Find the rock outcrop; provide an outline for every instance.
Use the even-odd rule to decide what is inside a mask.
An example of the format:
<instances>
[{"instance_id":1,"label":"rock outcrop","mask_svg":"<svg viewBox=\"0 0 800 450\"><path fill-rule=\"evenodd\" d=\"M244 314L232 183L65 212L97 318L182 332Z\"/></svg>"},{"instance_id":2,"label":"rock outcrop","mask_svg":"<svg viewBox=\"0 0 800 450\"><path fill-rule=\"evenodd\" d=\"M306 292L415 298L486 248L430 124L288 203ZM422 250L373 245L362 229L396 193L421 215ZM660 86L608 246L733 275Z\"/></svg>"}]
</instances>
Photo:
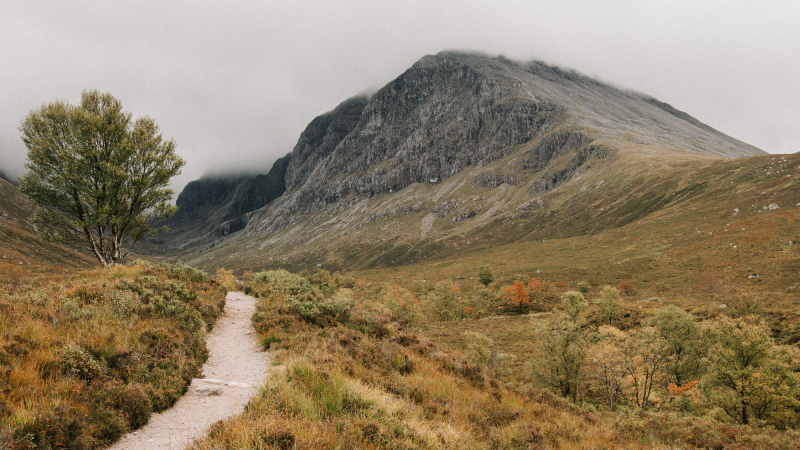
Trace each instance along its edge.
<instances>
[{"instance_id":1,"label":"rock outcrop","mask_svg":"<svg viewBox=\"0 0 800 450\"><path fill-rule=\"evenodd\" d=\"M507 211L531 211L549 203L545 196L601 165L616 161L628 154L647 155L667 154L730 157L763 154L760 150L726 136L669 105L644 95L618 89L579 74L538 62L522 63L477 54L445 52L425 57L369 98L356 96L315 119L305 128L291 154L278 161L267 176L191 183L178 200L179 207L187 209L173 219L176 224L188 219L203 221L203 238L192 241L198 244L232 235L271 237L318 213L328 217L348 215L347 221L336 219L289 241L298 247L330 229L339 229L351 220L362 224L391 215L389 211L409 211L416 215L450 201L458 205L451 188L436 191L436 187L457 174L469 173L467 180L477 189L497 189L517 199L507 208L492 205L494 196L483 195L444 221L462 227L473 221L485 221ZM433 186L428 198L414 198L403 204L380 208L369 201L379 196L401 192L413 185ZM427 231L441 215L431 212L421 228Z\"/></svg>"}]
</instances>

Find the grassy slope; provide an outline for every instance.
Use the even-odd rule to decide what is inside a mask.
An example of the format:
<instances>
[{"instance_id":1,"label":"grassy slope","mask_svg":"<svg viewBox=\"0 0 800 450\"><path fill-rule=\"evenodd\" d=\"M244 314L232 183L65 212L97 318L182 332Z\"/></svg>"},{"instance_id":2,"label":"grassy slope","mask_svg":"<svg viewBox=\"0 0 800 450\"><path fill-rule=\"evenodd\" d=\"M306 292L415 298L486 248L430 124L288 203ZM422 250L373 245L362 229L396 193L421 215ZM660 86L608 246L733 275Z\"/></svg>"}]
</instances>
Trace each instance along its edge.
<instances>
[{"instance_id":1,"label":"grassy slope","mask_svg":"<svg viewBox=\"0 0 800 450\"><path fill-rule=\"evenodd\" d=\"M338 306L335 313L326 314L288 305L266 289L254 289L264 294L253 319L263 343L271 349L277 365L259 397L253 400L242 415L213 426L208 437L193 444L192 450L209 450L219 448L256 449L332 449L347 448L434 449L645 448L797 448L797 433L746 426L732 426L704 418L661 413L643 413L628 409L615 413L601 412L593 408L573 405L544 391L523 389L493 377L489 369L469 362L458 352L450 352L373 312L356 309L342 315L346 307ZM330 283L319 288L333 296L323 300L318 292L305 301L330 303L349 292L334 293ZM356 297L370 296L371 286L354 287Z\"/></svg>"},{"instance_id":2,"label":"grassy slope","mask_svg":"<svg viewBox=\"0 0 800 450\"><path fill-rule=\"evenodd\" d=\"M593 169L557 189L541 196L544 207L527 211L515 209L532 197L526 190L506 187L480 188L471 183L471 173L456 175L440 186L414 185L400 192L373 198L364 206L330 216L321 213L275 236L242 235L198 255L183 255L186 261L210 271L223 266L239 271L285 267L296 271L319 266L331 270L354 271L367 280L384 281L388 278L443 280L470 279L480 264L489 263L501 274L530 273L539 270L543 279L587 280L596 285L632 281L641 295L687 298L706 297L704 281L710 276L741 285L753 285L779 298L799 290L797 246L788 245L789 241L800 242L795 224L800 213L800 158L799 154L726 159L629 155L625 158L596 164ZM450 224L451 215L435 219L427 233L420 231L430 209L450 198L476 198L477 217ZM407 214L388 214L416 202L420 211ZM371 220L364 211L387 214ZM780 205L778 210L762 209L772 203ZM745 277L752 274L761 275L754 280Z\"/></svg>"},{"instance_id":3,"label":"grassy slope","mask_svg":"<svg viewBox=\"0 0 800 450\"><path fill-rule=\"evenodd\" d=\"M13 271L15 278L25 279L38 275L43 275L58 271L95 268L99 266L94 257L82 252L55 243L45 242L37 238L34 228L28 221L34 211L34 207L18 190L14 185L0 178L0 228L0 273L8 277L12 274L12 267L17 268Z\"/></svg>"},{"instance_id":4,"label":"grassy slope","mask_svg":"<svg viewBox=\"0 0 800 450\"><path fill-rule=\"evenodd\" d=\"M369 281L385 281L387 277L408 280L470 280L480 264L490 264L500 276L522 273L548 280L587 280L595 286L631 280L641 296L664 296L677 299L710 298L705 279L710 274L730 283L754 287L780 299L796 294L800 283L797 274L800 247L788 243L800 241L796 224L800 216L800 154L785 156L769 156L659 168L630 165L617 182L604 183L616 196L600 193L563 192L561 207L525 214L515 220L507 220L446 241L440 244L442 256L395 267L357 271L358 276ZM762 209L772 203L780 205L778 210ZM758 274L759 278L747 279L749 274Z\"/></svg>"},{"instance_id":5,"label":"grassy slope","mask_svg":"<svg viewBox=\"0 0 800 450\"><path fill-rule=\"evenodd\" d=\"M86 271L64 278L51 274L50 281L11 288L0 286L0 435L0 449L53 448L96 449L116 440L124 433L147 422L151 413L171 406L184 391L207 357L203 336L224 307L224 291L204 273L182 266L157 266L142 263L113 269Z\"/></svg>"}]
</instances>

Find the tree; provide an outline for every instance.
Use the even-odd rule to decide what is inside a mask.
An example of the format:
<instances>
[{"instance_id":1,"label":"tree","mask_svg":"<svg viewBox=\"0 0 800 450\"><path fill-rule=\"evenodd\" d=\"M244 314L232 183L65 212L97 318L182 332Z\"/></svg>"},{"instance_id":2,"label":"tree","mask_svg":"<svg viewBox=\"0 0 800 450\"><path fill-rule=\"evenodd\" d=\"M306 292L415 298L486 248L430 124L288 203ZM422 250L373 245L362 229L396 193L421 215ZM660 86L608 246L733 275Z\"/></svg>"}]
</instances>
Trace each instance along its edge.
<instances>
[{"instance_id":1,"label":"tree","mask_svg":"<svg viewBox=\"0 0 800 450\"><path fill-rule=\"evenodd\" d=\"M647 410L651 405L650 399L654 387L658 385L662 380L670 360L670 356L667 350L667 345L660 333L655 327L645 326L624 334L627 336L620 344L624 369L627 373L628 389L633 400L642 410Z\"/></svg>"},{"instance_id":2,"label":"tree","mask_svg":"<svg viewBox=\"0 0 800 450\"><path fill-rule=\"evenodd\" d=\"M705 347L699 324L691 314L673 305L669 305L655 310L653 316L648 320L649 325L656 327L665 341L670 359L667 369L668 382L678 388L682 388L689 383L698 381L701 375L703 350Z\"/></svg>"},{"instance_id":3,"label":"tree","mask_svg":"<svg viewBox=\"0 0 800 450\"><path fill-rule=\"evenodd\" d=\"M630 296L634 295L635 291L633 285L630 281L625 280L625 281L620 282L617 288L620 292L626 294L624 295Z\"/></svg>"},{"instance_id":4,"label":"tree","mask_svg":"<svg viewBox=\"0 0 800 450\"><path fill-rule=\"evenodd\" d=\"M527 285L527 289L531 292L537 292L542 290L542 282L535 278L531 277Z\"/></svg>"},{"instance_id":5,"label":"tree","mask_svg":"<svg viewBox=\"0 0 800 450\"><path fill-rule=\"evenodd\" d=\"M600 294L600 298L594 301L595 305L600 308L602 314L608 318L609 325L611 325L614 317L620 314L622 306L622 299L621 301L619 290L613 287L607 285L602 288Z\"/></svg>"},{"instance_id":6,"label":"tree","mask_svg":"<svg viewBox=\"0 0 800 450\"><path fill-rule=\"evenodd\" d=\"M490 266L486 265L481 265L477 274L480 283L481 283L485 286L487 286L494 281L494 276Z\"/></svg>"},{"instance_id":7,"label":"tree","mask_svg":"<svg viewBox=\"0 0 800 450\"><path fill-rule=\"evenodd\" d=\"M703 388L710 402L723 410L728 417L737 422L747 424L754 420L763 420L772 425L785 426L792 421L793 410L799 406L797 400L800 377L797 371L800 359L796 348L776 345L764 320L760 316L752 315L738 318L721 316L704 325L703 332L709 336L711 343L706 359L708 370L702 381Z\"/></svg>"},{"instance_id":8,"label":"tree","mask_svg":"<svg viewBox=\"0 0 800 450\"><path fill-rule=\"evenodd\" d=\"M582 294L577 291L569 291L562 294L562 305L566 314L576 323L579 315L589 306Z\"/></svg>"},{"instance_id":9,"label":"tree","mask_svg":"<svg viewBox=\"0 0 800 450\"><path fill-rule=\"evenodd\" d=\"M435 320L445 321L452 320L463 319L465 316L463 303L458 295L460 291L457 285L453 283L443 281L436 283L434 290L428 294L431 303L433 316Z\"/></svg>"},{"instance_id":10,"label":"tree","mask_svg":"<svg viewBox=\"0 0 800 450\"><path fill-rule=\"evenodd\" d=\"M21 123L22 139L28 149L28 173L21 179L20 190L40 207L33 220L40 235L47 240L86 243L103 266L108 267L121 262L139 239L164 229L151 227L155 221L168 217L177 209L169 203L174 191L167 188L170 178L178 174L185 162L174 153L175 143L171 140L163 141L157 124L147 116L132 121L131 114L122 111L121 103L110 94L84 90L79 107L60 101L48 104L29 114ZM130 242L123 254L123 240Z\"/></svg>"},{"instance_id":11,"label":"tree","mask_svg":"<svg viewBox=\"0 0 800 450\"><path fill-rule=\"evenodd\" d=\"M555 311L553 319L547 320L540 319L533 321L535 349L534 355L527 365L531 378L548 387L557 391L563 396L577 403L581 397L581 393L585 384L588 342L587 337L579 324L562 311Z\"/></svg>"},{"instance_id":12,"label":"tree","mask_svg":"<svg viewBox=\"0 0 800 450\"><path fill-rule=\"evenodd\" d=\"M511 306L518 307L520 313L524 312L524 307L530 304L530 300L528 292L525 286L519 280L506 288L505 292Z\"/></svg>"},{"instance_id":13,"label":"tree","mask_svg":"<svg viewBox=\"0 0 800 450\"><path fill-rule=\"evenodd\" d=\"M601 325L598 330L599 340L588 351L589 373L602 387L604 400L609 411L614 411L619 400L623 393L627 374L620 345L627 339L627 334L612 326Z\"/></svg>"}]
</instances>

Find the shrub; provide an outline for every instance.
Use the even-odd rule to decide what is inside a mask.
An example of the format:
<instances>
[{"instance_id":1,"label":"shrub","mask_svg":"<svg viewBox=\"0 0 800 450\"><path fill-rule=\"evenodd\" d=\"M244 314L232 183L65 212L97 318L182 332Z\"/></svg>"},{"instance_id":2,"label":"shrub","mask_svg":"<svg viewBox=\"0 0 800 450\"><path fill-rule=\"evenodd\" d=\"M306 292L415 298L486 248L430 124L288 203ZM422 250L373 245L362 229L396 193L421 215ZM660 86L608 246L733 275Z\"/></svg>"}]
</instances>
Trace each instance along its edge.
<instances>
[{"instance_id":1,"label":"shrub","mask_svg":"<svg viewBox=\"0 0 800 450\"><path fill-rule=\"evenodd\" d=\"M332 324L338 322L342 323L347 322L350 318L352 309L356 303L353 299L342 296L336 296L327 300L317 292L312 290L303 294L288 297L288 305L290 310L307 322L322 326Z\"/></svg>"},{"instance_id":2,"label":"shrub","mask_svg":"<svg viewBox=\"0 0 800 450\"><path fill-rule=\"evenodd\" d=\"M480 332L467 331L463 333L467 344L466 353L467 358L472 364L487 368L492 359L492 350L493 340Z\"/></svg>"},{"instance_id":3,"label":"shrub","mask_svg":"<svg viewBox=\"0 0 800 450\"><path fill-rule=\"evenodd\" d=\"M479 282L485 286L487 286L494 281L494 276L490 266L486 265L480 265L477 275Z\"/></svg>"},{"instance_id":4,"label":"shrub","mask_svg":"<svg viewBox=\"0 0 800 450\"><path fill-rule=\"evenodd\" d=\"M577 284L578 289L580 292L585 294L590 292L591 290L591 285L586 281L582 281Z\"/></svg>"},{"instance_id":5,"label":"shrub","mask_svg":"<svg viewBox=\"0 0 800 450\"><path fill-rule=\"evenodd\" d=\"M119 380L111 380L105 383L95 386L98 390L98 398L102 407L119 411L122 416L126 419L128 425L132 428L137 428L147 423L150 417L152 408L152 404L141 385L137 383L126 384Z\"/></svg>"},{"instance_id":6,"label":"shrub","mask_svg":"<svg viewBox=\"0 0 800 450\"><path fill-rule=\"evenodd\" d=\"M87 382L90 382L101 377L104 371L101 364L84 349L76 344L68 344L58 351L59 364L63 372L67 375L76 377Z\"/></svg>"},{"instance_id":7,"label":"shrub","mask_svg":"<svg viewBox=\"0 0 800 450\"><path fill-rule=\"evenodd\" d=\"M311 283L305 278L299 275L294 274L282 269L277 270L262 272L253 275L253 282L251 287L252 295L269 300L278 304L282 304L286 302L289 296L296 296L308 293L312 288Z\"/></svg>"},{"instance_id":8,"label":"shrub","mask_svg":"<svg viewBox=\"0 0 800 450\"><path fill-rule=\"evenodd\" d=\"M633 285L630 281L624 281L620 282L617 288L620 292L627 296L631 296L635 294L635 291Z\"/></svg>"}]
</instances>

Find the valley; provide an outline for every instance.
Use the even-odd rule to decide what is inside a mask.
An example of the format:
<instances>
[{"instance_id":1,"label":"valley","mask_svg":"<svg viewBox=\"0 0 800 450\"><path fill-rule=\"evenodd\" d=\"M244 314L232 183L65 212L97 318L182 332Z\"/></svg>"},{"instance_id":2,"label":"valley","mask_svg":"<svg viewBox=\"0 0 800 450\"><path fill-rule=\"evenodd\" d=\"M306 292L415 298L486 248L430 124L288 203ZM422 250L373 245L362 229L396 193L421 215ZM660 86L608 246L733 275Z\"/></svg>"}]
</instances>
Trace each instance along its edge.
<instances>
[{"instance_id":1,"label":"valley","mask_svg":"<svg viewBox=\"0 0 800 450\"><path fill-rule=\"evenodd\" d=\"M445 52L424 57L373 95L353 97L311 121L292 150L258 175L206 176L188 184L175 200L179 212L158 224L171 229L137 243L138 262L103 270L82 247L41 241L30 221L34 206L10 183L0 178L0 323L0 376L6 373L0 405L0 443L14 448L57 447L67 438L78 448L103 448L176 401L207 357L203 341L224 305L224 291L241 289L258 299L251 319L260 344L277 366L241 415L216 424L187 448L198 450L231 448L799 448L800 377L800 154L773 155L727 136L659 100L550 65L463 52ZM752 351L754 364L741 366L727 355ZM53 398L30 400L50 389ZM63 412L69 421L48 422ZM138 410L125 408L129 396Z\"/></svg>"}]
</instances>

